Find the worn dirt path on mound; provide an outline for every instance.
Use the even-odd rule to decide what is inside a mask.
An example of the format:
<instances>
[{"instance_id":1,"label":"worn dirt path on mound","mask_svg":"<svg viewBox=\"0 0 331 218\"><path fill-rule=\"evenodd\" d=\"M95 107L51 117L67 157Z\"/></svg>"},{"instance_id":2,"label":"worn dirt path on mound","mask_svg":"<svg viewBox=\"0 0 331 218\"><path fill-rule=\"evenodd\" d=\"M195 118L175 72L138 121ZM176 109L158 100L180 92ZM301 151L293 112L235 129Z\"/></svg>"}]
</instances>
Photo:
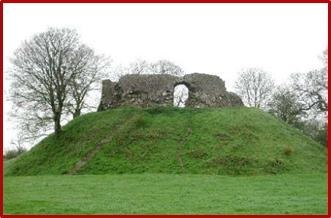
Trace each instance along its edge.
<instances>
[{"instance_id":1,"label":"worn dirt path on mound","mask_svg":"<svg viewBox=\"0 0 331 218\"><path fill-rule=\"evenodd\" d=\"M99 152L104 145L110 143L112 139L112 137L109 138L101 140L101 142L96 145L94 149L93 149L89 152L88 152L86 156L85 156L75 164L75 166L70 170L68 174L73 175L71 174L75 174L84 166Z\"/></svg>"},{"instance_id":2,"label":"worn dirt path on mound","mask_svg":"<svg viewBox=\"0 0 331 218\"><path fill-rule=\"evenodd\" d=\"M78 172L101 150L103 146L111 142L113 138L114 135L121 131L121 126L124 126L129 125L130 122L134 122L136 119L131 117L131 120L130 118L126 121L123 123L119 123L115 125L114 131L112 131L111 135L106 138L101 140L91 151L87 152L87 154L77 162L74 166L69 172L68 174L71 175L75 174Z\"/></svg>"},{"instance_id":3,"label":"worn dirt path on mound","mask_svg":"<svg viewBox=\"0 0 331 218\"><path fill-rule=\"evenodd\" d=\"M179 165L181 169L181 173L184 173L184 163L182 159L182 158L184 154L184 147L188 139L192 134L192 130L193 129L189 128L187 129L187 133L182 139L178 146L177 151L177 160Z\"/></svg>"}]
</instances>

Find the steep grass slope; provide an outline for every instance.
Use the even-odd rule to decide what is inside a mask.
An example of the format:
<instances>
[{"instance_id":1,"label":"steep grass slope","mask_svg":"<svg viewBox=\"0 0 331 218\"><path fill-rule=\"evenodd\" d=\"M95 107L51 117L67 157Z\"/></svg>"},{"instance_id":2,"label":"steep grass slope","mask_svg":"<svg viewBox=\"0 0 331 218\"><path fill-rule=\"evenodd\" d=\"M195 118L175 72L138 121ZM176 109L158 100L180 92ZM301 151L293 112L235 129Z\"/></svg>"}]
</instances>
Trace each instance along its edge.
<instances>
[{"instance_id":1,"label":"steep grass slope","mask_svg":"<svg viewBox=\"0 0 331 218\"><path fill-rule=\"evenodd\" d=\"M16 159L6 168L6 175L78 174L110 174L133 173L187 173L237 175L252 175L265 174L326 172L326 156L324 148L298 131L268 114L255 109L247 108L201 109L155 108L149 109L121 108L102 112L86 114L72 121L63 128L63 133L58 137L51 135L25 154Z\"/></svg>"}]
</instances>

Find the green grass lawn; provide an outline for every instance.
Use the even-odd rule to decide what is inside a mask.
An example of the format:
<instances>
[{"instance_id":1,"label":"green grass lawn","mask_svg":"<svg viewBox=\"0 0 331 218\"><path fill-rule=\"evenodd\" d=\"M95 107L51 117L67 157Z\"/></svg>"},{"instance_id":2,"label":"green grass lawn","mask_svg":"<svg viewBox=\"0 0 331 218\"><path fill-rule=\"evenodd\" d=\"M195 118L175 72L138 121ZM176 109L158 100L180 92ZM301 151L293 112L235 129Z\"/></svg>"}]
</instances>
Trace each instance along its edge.
<instances>
[{"instance_id":1,"label":"green grass lawn","mask_svg":"<svg viewBox=\"0 0 331 218\"><path fill-rule=\"evenodd\" d=\"M180 213L229 214L325 214L327 209L327 183L326 174L322 173L314 174L290 174L251 176L230 176L190 174L133 174L111 175L83 175L69 176L63 175L41 176L5 176L4 181L4 210L6 214L108 214L112 213L119 214L176 214Z\"/></svg>"}]
</instances>

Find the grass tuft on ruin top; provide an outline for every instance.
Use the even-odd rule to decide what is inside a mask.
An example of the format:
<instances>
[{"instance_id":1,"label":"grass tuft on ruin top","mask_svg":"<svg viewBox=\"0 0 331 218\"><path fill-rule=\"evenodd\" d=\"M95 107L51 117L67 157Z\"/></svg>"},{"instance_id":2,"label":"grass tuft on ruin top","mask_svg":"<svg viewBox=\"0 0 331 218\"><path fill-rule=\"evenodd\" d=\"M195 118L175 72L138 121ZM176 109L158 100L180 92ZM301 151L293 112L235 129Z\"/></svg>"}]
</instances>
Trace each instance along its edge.
<instances>
[{"instance_id":1,"label":"grass tuft on ruin top","mask_svg":"<svg viewBox=\"0 0 331 218\"><path fill-rule=\"evenodd\" d=\"M26 153L11 161L5 168L5 175L49 175L72 174L104 174L157 173L180 174L208 174L231 175L262 175L269 174L326 172L326 152L324 147L304 135L299 131L280 121L269 114L253 108L203 108L199 109L187 108L165 108L159 107L146 109L130 108L119 108L106 111L86 114L68 123L59 137L50 135ZM78 161L86 161L81 167L77 167Z\"/></svg>"}]
</instances>

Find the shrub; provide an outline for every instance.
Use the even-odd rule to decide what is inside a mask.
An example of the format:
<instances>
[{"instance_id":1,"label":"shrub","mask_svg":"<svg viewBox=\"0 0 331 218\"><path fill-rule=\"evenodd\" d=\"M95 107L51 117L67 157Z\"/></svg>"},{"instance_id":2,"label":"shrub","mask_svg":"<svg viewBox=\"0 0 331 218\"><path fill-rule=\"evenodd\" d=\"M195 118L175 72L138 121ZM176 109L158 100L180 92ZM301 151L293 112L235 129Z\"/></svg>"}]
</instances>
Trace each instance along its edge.
<instances>
[{"instance_id":1,"label":"shrub","mask_svg":"<svg viewBox=\"0 0 331 218\"><path fill-rule=\"evenodd\" d=\"M144 120L144 118L140 116L140 117L137 118L134 122L135 127L138 128L143 128L147 126L147 122Z\"/></svg>"},{"instance_id":2,"label":"shrub","mask_svg":"<svg viewBox=\"0 0 331 218\"><path fill-rule=\"evenodd\" d=\"M268 173L276 174L281 173L287 171L287 169L284 161L280 159L277 158L269 161L268 161L266 166L265 167L265 171Z\"/></svg>"},{"instance_id":3,"label":"shrub","mask_svg":"<svg viewBox=\"0 0 331 218\"><path fill-rule=\"evenodd\" d=\"M286 156L290 156L293 152L293 148L289 146L288 146L284 148L283 152Z\"/></svg>"},{"instance_id":4,"label":"shrub","mask_svg":"<svg viewBox=\"0 0 331 218\"><path fill-rule=\"evenodd\" d=\"M15 158L23 153L25 153L27 151L24 147L20 146L18 146L14 149L8 150L9 151L5 152L4 157L5 160L7 160Z\"/></svg>"},{"instance_id":5,"label":"shrub","mask_svg":"<svg viewBox=\"0 0 331 218\"><path fill-rule=\"evenodd\" d=\"M327 147L328 145L327 127L324 128L319 130L317 134L314 138L314 140L315 140L321 144Z\"/></svg>"},{"instance_id":6,"label":"shrub","mask_svg":"<svg viewBox=\"0 0 331 218\"><path fill-rule=\"evenodd\" d=\"M217 158L210 161L210 164L215 167L220 167L220 170L226 172L227 174L234 175L247 175L251 173L252 173L251 170L252 166L256 164L256 160L251 158L247 157L232 155L225 155L227 156Z\"/></svg>"}]
</instances>

